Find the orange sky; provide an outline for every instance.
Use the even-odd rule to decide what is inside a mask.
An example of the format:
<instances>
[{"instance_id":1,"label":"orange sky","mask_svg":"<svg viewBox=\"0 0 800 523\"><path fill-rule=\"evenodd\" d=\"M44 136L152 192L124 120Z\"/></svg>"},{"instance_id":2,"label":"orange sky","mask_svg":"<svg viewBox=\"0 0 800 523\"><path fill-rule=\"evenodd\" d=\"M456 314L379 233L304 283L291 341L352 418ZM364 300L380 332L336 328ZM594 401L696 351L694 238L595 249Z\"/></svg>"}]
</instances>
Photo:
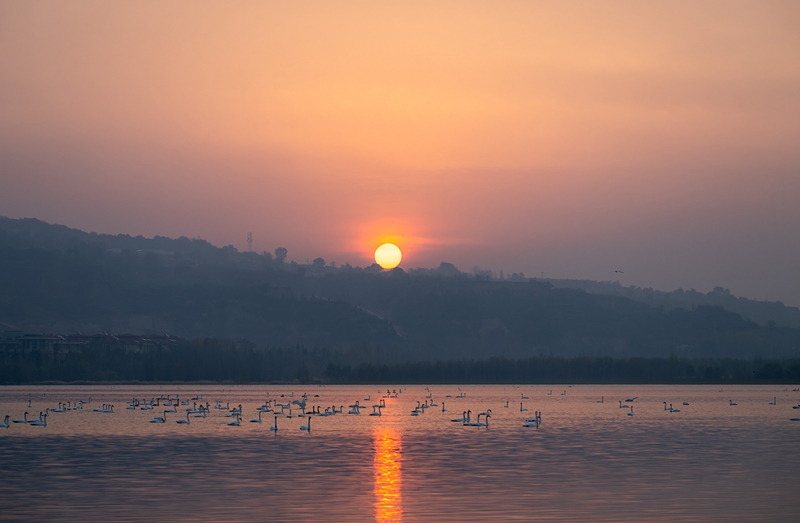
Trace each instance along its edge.
<instances>
[{"instance_id":1,"label":"orange sky","mask_svg":"<svg viewBox=\"0 0 800 523\"><path fill-rule=\"evenodd\" d=\"M29 216L97 232L203 237L217 244L245 247L246 232L252 230L257 251L286 246L292 259L316 258L365 265L377 244L394 237L405 253L402 267L434 266L445 259L468 271L472 266L553 277L609 279L611 269L626 270L622 282L666 289L728 287L735 293L800 305L800 8L797 2L229 2L0 2L0 215Z\"/></svg>"}]
</instances>

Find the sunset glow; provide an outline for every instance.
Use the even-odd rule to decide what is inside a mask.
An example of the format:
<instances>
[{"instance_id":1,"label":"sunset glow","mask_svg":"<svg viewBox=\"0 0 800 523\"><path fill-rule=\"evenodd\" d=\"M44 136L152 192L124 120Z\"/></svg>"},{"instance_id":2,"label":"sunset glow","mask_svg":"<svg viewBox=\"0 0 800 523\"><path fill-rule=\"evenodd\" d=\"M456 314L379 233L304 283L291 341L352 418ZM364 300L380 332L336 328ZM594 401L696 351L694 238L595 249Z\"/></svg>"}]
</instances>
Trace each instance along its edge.
<instances>
[{"instance_id":1,"label":"sunset glow","mask_svg":"<svg viewBox=\"0 0 800 523\"><path fill-rule=\"evenodd\" d=\"M796 2L505 2L499 5L476 2L331 3L240 3L235 9L225 2L112 3L78 0L71 2L4 2L0 8L0 127L1 214L31 217L97 232L197 237L243 249L250 230L256 253L284 246L293 260L322 259L370 266L374 246L388 241L403 246L405 267L437 267L443 260L469 271L472 267L566 278L606 279L611 268L626 267L623 284L708 291L718 285L749 296L800 305L798 258L800 167L800 5ZM412 237L406 244L380 237L383 233Z\"/></svg>"},{"instance_id":2,"label":"sunset glow","mask_svg":"<svg viewBox=\"0 0 800 523\"><path fill-rule=\"evenodd\" d=\"M403 519L402 496L402 481L401 460L402 448L400 434L396 429L386 428L376 428L373 434L373 441L375 449L374 464L375 521L379 523L400 523Z\"/></svg>"}]
</instances>

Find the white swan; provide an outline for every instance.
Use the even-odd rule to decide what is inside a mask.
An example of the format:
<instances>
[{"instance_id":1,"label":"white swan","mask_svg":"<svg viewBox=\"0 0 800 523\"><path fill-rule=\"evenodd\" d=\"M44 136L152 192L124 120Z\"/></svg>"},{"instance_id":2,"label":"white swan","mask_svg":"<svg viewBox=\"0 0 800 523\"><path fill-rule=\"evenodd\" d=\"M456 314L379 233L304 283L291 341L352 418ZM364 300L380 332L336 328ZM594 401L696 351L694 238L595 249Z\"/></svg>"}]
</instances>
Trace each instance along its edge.
<instances>
[{"instance_id":1,"label":"white swan","mask_svg":"<svg viewBox=\"0 0 800 523\"><path fill-rule=\"evenodd\" d=\"M300 430L306 431L310 432L311 430L310 424L312 419L313 418L309 417L306 425L304 425L300 426Z\"/></svg>"},{"instance_id":2,"label":"white swan","mask_svg":"<svg viewBox=\"0 0 800 523\"><path fill-rule=\"evenodd\" d=\"M445 403L443 400L442 405L442 412L446 412Z\"/></svg>"},{"instance_id":3,"label":"white swan","mask_svg":"<svg viewBox=\"0 0 800 523\"><path fill-rule=\"evenodd\" d=\"M23 423L27 424L29 422L27 418L28 412L25 412L24 415L24 419L19 419L13 420L13 423Z\"/></svg>"},{"instance_id":4,"label":"white swan","mask_svg":"<svg viewBox=\"0 0 800 523\"><path fill-rule=\"evenodd\" d=\"M277 423L278 415L274 416L274 425L270 427L270 430L273 431L278 431L278 425Z\"/></svg>"},{"instance_id":5,"label":"white swan","mask_svg":"<svg viewBox=\"0 0 800 523\"><path fill-rule=\"evenodd\" d=\"M376 405L378 406L373 406L373 412L369 414L371 415L369 416L381 416L382 414L381 409L384 408L380 405Z\"/></svg>"},{"instance_id":6,"label":"white swan","mask_svg":"<svg viewBox=\"0 0 800 523\"><path fill-rule=\"evenodd\" d=\"M186 415L186 419L180 419L175 422L178 424L190 424L190 419L189 421L190 413L187 412Z\"/></svg>"},{"instance_id":7,"label":"white swan","mask_svg":"<svg viewBox=\"0 0 800 523\"><path fill-rule=\"evenodd\" d=\"M261 423L262 421L261 416L262 418L262 411L259 410L258 412L258 416L257 420L256 418L250 420L251 423Z\"/></svg>"},{"instance_id":8,"label":"white swan","mask_svg":"<svg viewBox=\"0 0 800 523\"><path fill-rule=\"evenodd\" d=\"M601 404L604 403L604 395L603 397L602 395L600 400L596 400L598 401L596 402Z\"/></svg>"},{"instance_id":9,"label":"white swan","mask_svg":"<svg viewBox=\"0 0 800 523\"><path fill-rule=\"evenodd\" d=\"M450 421L455 422L459 422L463 423L468 421L469 419L466 411L463 411L462 413L462 417L460 418L453 419Z\"/></svg>"},{"instance_id":10,"label":"white swan","mask_svg":"<svg viewBox=\"0 0 800 523\"><path fill-rule=\"evenodd\" d=\"M633 408L631 405L630 411L626 414L629 416L634 416Z\"/></svg>"},{"instance_id":11,"label":"white swan","mask_svg":"<svg viewBox=\"0 0 800 523\"><path fill-rule=\"evenodd\" d=\"M521 394L521 399L526 400L524 399L529 399L529 397L524 395L525 394Z\"/></svg>"},{"instance_id":12,"label":"white swan","mask_svg":"<svg viewBox=\"0 0 800 523\"><path fill-rule=\"evenodd\" d=\"M0 424L0 428L9 428L9 420L10 416L9 415L5 415L5 418L3 422L1 423Z\"/></svg>"},{"instance_id":13,"label":"white swan","mask_svg":"<svg viewBox=\"0 0 800 523\"><path fill-rule=\"evenodd\" d=\"M776 405L777 403L777 399L778 398L774 397L773 401L768 404L771 405Z\"/></svg>"},{"instance_id":14,"label":"white swan","mask_svg":"<svg viewBox=\"0 0 800 523\"><path fill-rule=\"evenodd\" d=\"M528 411L528 409L523 407L523 403L521 401L520 406L520 412L524 412Z\"/></svg>"},{"instance_id":15,"label":"white swan","mask_svg":"<svg viewBox=\"0 0 800 523\"><path fill-rule=\"evenodd\" d=\"M228 421L227 424L229 426L236 426L236 427L240 426L240 420L241 418L237 415L236 419L234 420Z\"/></svg>"},{"instance_id":16,"label":"white swan","mask_svg":"<svg viewBox=\"0 0 800 523\"><path fill-rule=\"evenodd\" d=\"M731 406L735 406L738 404L732 400L729 400L729 405Z\"/></svg>"},{"instance_id":17,"label":"white swan","mask_svg":"<svg viewBox=\"0 0 800 523\"><path fill-rule=\"evenodd\" d=\"M167 411L165 409L163 417L155 417L149 421L151 422L149 423L165 423L166 421L166 415Z\"/></svg>"},{"instance_id":18,"label":"white swan","mask_svg":"<svg viewBox=\"0 0 800 523\"><path fill-rule=\"evenodd\" d=\"M536 428L538 429L541 422L541 416L540 411L536 411L533 418L529 418L525 420L527 422L522 426L525 428Z\"/></svg>"},{"instance_id":19,"label":"white swan","mask_svg":"<svg viewBox=\"0 0 800 523\"><path fill-rule=\"evenodd\" d=\"M34 426L43 426L43 418L49 415L50 410L49 408L44 412L40 411L39 418L33 420L29 420L28 423ZM44 423L45 427L47 423Z\"/></svg>"}]
</instances>

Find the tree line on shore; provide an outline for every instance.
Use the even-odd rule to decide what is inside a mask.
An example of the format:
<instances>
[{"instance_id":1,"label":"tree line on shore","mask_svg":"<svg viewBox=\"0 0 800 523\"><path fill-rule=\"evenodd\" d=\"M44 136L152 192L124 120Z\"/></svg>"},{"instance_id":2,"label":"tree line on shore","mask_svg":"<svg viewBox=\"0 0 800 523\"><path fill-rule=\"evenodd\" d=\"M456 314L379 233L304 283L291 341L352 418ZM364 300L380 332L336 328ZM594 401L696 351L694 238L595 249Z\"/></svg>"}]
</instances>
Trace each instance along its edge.
<instances>
[{"instance_id":1,"label":"tree line on shore","mask_svg":"<svg viewBox=\"0 0 800 523\"><path fill-rule=\"evenodd\" d=\"M750 383L800 383L800 359L744 359L657 357L646 358L578 357L562 357L545 355L516 359L501 357L415 361L398 361L386 358L386 352L379 347L362 346L346 351L298 346L287 348L260 348L250 343L207 338L188 341L170 348L133 352L118 348L88 346L82 350L59 355L46 351L6 351L0 354L0 384L16 384L50 382L196 382L264 383L268 382L344 384L393 383L618 383L657 384Z\"/></svg>"}]
</instances>

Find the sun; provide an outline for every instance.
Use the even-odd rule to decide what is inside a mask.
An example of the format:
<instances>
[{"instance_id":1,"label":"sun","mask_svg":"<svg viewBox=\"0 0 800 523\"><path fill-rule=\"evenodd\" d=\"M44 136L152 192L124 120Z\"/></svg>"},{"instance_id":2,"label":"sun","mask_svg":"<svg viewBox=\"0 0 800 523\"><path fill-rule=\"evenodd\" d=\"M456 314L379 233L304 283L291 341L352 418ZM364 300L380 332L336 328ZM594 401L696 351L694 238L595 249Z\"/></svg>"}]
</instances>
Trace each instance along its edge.
<instances>
[{"instance_id":1,"label":"sun","mask_svg":"<svg viewBox=\"0 0 800 523\"><path fill-rule=\"evenodd\" d=\"M392 269L398 266L402 259L402 254L399 248L395 245L391 243L384 243L377 248L374 254L375 262L384 269Z\"/></svg>"}]
</instances>

